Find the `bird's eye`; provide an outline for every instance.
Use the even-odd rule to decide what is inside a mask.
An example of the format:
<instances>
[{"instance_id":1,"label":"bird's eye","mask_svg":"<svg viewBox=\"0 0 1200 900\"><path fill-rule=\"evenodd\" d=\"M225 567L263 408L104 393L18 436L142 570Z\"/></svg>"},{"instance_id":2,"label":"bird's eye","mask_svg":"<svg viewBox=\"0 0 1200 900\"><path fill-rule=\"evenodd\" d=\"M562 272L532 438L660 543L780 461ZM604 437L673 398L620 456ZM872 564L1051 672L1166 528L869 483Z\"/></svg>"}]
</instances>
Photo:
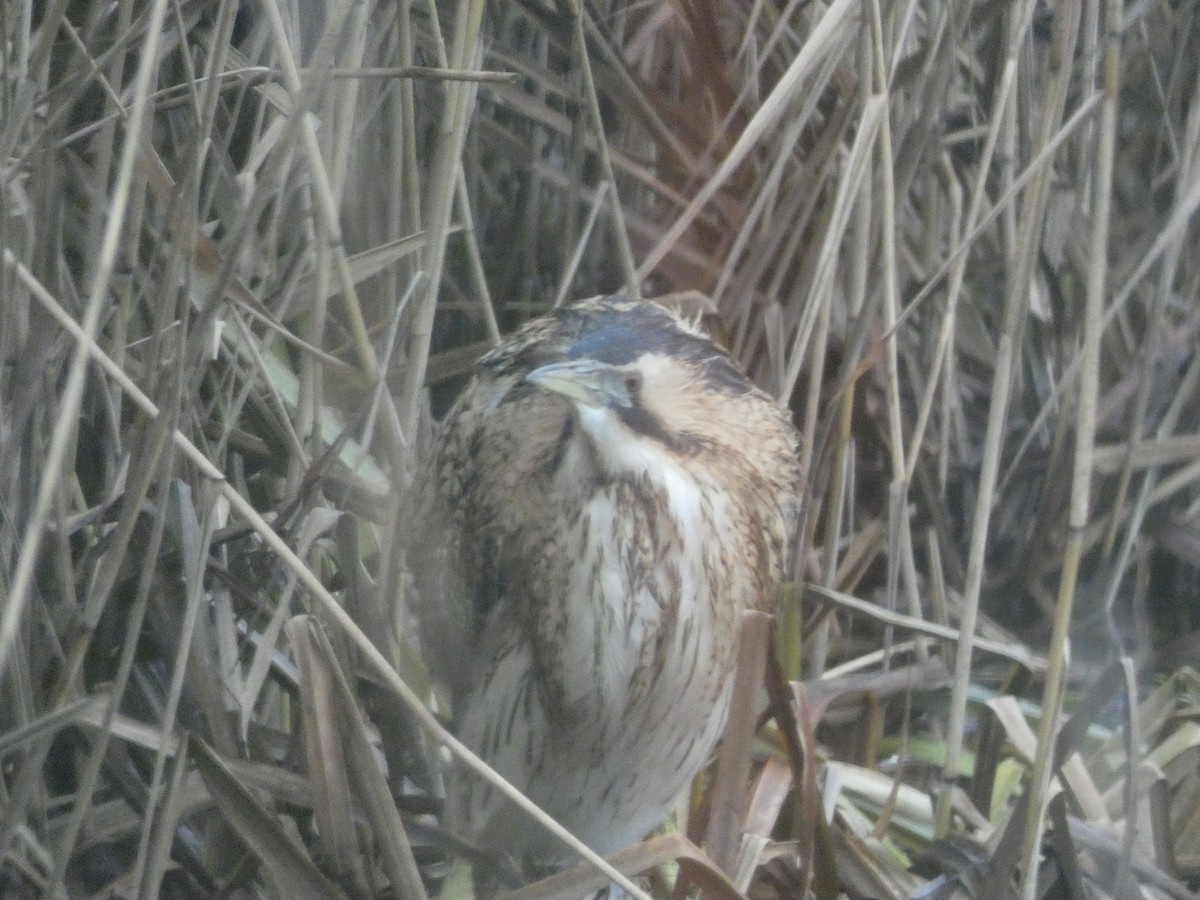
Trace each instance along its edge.
<instances>
[{"instance_id":1,"label":"bird's eye","mask_svg":"<svg viewBox=\"0 0 1200 900\"><path fill-rule=\"evenodd\" d=\"M625 374L624 385L626 392L631 398L637 394L640 390L642 385L642 375L638 372L630 372Z\"/></svg>"}]
</instances>

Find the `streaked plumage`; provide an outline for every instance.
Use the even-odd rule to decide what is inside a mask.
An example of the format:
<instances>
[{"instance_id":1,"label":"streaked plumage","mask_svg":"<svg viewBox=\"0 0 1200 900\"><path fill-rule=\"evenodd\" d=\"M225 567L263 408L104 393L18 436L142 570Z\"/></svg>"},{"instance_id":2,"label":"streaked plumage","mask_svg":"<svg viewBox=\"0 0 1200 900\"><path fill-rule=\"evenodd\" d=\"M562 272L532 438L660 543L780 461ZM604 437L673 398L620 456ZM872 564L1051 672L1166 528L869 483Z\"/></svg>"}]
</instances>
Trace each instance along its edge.
<instances>
[{"instance_id":1,"label":"streaked plumage","mask_svg":"<svg viewBox=\"0 0 1200 900\"><path fill-rule=\"evenodd\" d=\"M434 670L453 687L455 726L462 740L595 850L609 852L638 840L663 820L711 751L725 717L740 610L769 608L783 571L798 489L794 431L783 412L706 337L658 305L610 297L582 301L530 323L488 356L437 432L429 481L435 487L423 521L432 542L443 525L452 537L415 557L422 639ZM542 864L564 861L561 847L491 789L461 777L451 785L446 822L482 846Z\"/></svg>"}]
</instances>

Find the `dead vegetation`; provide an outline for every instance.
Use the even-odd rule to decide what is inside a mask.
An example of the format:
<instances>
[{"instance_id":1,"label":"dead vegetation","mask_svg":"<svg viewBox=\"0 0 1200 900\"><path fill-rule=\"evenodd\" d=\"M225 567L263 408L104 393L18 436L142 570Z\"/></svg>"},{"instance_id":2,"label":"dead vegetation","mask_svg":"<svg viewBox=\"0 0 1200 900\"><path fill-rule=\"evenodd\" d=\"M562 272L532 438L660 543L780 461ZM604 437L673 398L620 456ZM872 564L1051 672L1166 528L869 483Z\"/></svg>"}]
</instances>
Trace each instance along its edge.
<instances>
[{"instance_id":1,"label":"dead vegetation","mask_svg":"<svg viewBox=\"0 0 1200 900\"><path fill-rule=\"evenodd\" d=\"M438 777L425 764L438 737L421 664L386 603L403 575L387 523L432 419L497 335L562 298L615 290L706 292L726 340L756 379L789 403L803 429L809 489L795 575L774 624L747 622L745 661L743 715L677 825L613 861L653 896L766 897L1192 897L1200 882L1200 678L1196 675L1200 270L1193 213L1200 202L1200 18L1189 2L637 3L425 3L13 2L0 15L0 891L5 897L455 896L469 884L437 824ZM588 865L527 890L526 897L576 896L611 880Z\"/></svg>"}]
</instances>

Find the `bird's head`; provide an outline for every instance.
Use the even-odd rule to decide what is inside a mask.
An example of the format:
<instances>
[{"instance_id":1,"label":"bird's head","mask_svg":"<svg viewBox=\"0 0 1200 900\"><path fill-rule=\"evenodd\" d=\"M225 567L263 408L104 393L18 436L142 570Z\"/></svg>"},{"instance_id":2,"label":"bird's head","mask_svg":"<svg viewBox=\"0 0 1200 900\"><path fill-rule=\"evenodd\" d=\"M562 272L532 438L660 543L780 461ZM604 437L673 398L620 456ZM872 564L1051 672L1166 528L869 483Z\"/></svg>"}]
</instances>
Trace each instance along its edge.
<instances>
[{"instance_id":1,"label":"bird's head","mask_svg":"<svg viewBox=\"0 0 1200 900\"><path fill-rule=\"evenodd\" d=\"M580 426L595 451L594 460L611 474L649 470L665 458L686 466L735 464L747 454L789 454L792 448L781 446L780 437L794 434L778 407L746 378L725 352L687 322L657 305L615 298L603 298L578 304L561 311L509 360L508 371L524 372L513 394L528 397L538 406L551 402Z\"/></svg>"},{"instance_id":2,"label":"bird's head","mask_svg":"<svg viewBox=\"0 0 1200 900\"><path fill-rule=\"evenodd\" d=\"M726 398L705 385L702 373L693 362L671 355L666 348L645 351L629 361L619 363L584 357L538 367L526 375L525 381L541 390L564 397L573 408L572 413L598 453L598 459L609 471L641 470L663 455L693 457L714 446L715 433L710 434Z\"/></svg>"}]
</instances>

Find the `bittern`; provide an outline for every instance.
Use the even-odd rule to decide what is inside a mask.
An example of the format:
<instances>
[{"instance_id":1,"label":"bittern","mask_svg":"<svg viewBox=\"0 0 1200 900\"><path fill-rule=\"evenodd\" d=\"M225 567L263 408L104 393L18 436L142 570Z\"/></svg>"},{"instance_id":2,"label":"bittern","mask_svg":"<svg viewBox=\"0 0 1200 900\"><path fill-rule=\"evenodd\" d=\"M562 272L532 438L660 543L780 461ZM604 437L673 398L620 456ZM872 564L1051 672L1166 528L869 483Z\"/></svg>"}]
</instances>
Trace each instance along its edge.
<instances>
[{"instance_id":1,"label":"bittern","mask_svg":"<svg viewBox=\"0 0 1200 900\"><path fill-rule=\"evenodd\" d=\"M686 319L652 303L605 296L575 303L531 322L480 361L478 371L437 431L428 480L437 503L426 507L420 527L427 541L414 556L420 635L432 669L453 688L454 725L461 740L589 846L603 854L633 843L663 821L715 746L726 715L742 610L770 608L784 569L798 496L797 434L782 409L744 375L725 352ZM449 827L480 845L541 867L566 863L563 847L491 787L462 778L451 781L445 819Z\"/></svg>"}]
</instances>

